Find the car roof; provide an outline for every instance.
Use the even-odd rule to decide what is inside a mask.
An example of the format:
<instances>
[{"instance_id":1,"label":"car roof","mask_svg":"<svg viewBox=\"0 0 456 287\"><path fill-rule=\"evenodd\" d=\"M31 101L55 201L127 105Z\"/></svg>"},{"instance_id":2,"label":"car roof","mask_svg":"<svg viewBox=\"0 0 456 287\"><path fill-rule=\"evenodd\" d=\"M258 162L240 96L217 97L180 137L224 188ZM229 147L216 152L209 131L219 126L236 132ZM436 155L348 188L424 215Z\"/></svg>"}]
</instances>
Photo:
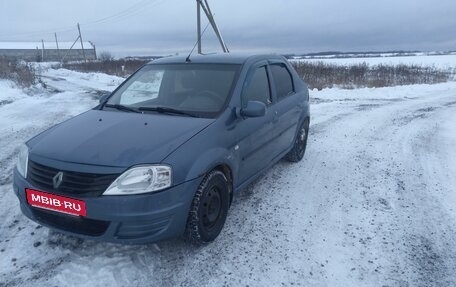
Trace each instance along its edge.
<instances>
[{"instance_id":1,"label":"car roof","mask_svg":"<svg viewBox=\"0 0 456 287\"><path fill-rule=\"evenodd\" d=\"M208 54L204 55L198 54L194 54L190 56L190 63L204 63L227 64L243 64L251 60L257 61L264 60L282 60L286 59L282 56L274 54L255 54L257 55L249 54L224 53L222 54ZM171 56L154 60L148 64L166 64L187 63L187 56Z\"/></svg>"}]
</instances>

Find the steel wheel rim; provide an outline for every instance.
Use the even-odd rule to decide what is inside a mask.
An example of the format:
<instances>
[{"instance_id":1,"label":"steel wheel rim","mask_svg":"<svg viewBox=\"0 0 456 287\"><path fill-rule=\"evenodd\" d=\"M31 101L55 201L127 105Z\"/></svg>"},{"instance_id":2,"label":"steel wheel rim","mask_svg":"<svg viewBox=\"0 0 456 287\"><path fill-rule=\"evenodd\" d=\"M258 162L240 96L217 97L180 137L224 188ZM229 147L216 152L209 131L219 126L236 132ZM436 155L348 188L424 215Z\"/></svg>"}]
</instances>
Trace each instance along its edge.
<instances>
[{"instance_id":1,"label":"steel wheel rim","mask_svg":"<svg viewBox=\"0 0 456 287\"><path fill-rule=\"evenodd\" d=\"M220 189L214 185L208 192L203 202L202 223L205 228L210 229L214 227L218 222L222 212L222 199L220 193Z\"/></svg>"}]
</instances>

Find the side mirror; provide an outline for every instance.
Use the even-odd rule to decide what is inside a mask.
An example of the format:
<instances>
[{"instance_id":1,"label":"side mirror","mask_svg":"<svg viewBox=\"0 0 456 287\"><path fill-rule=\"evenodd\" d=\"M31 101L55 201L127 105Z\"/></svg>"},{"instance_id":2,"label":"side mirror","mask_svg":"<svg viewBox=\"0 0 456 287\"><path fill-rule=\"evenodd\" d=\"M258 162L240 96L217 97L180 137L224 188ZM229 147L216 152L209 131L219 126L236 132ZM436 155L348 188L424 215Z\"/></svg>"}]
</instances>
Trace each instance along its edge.
<instances>
[{"instance_id":1,"label":"side mirror","mask_svg":"<svg viewBox=\"0 0 456 287\"><path fill-rule=\"evenodd\" d=\"M240 115L246 117L261 117L265 115L266 113L266 106L264 103L257 101L248 101L247 105L246 107L241 109L240 111Z\"/></svg>"},{"instance_id":2,"label":"side mirror","mask_svg":"<svg viewBox=\"0 0 456 287\"><path fill-rule=\"evenodd\" d=\"M99 99L99 104L103 104L107 101L111 94L110 92L102 92Z\"/></svg>"}]
</instances>

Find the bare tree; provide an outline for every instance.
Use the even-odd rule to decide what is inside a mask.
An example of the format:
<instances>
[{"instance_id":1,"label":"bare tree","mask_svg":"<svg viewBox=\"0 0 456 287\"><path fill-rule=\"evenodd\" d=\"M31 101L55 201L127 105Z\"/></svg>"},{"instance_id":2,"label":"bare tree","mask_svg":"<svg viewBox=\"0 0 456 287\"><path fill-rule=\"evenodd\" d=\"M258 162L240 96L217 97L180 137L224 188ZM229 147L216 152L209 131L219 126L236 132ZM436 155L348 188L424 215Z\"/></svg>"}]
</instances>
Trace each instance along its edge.
<instances>
[{"instance_id":1,"label":"bare tree","mask_svg":"<svg viewBox=\"0 0 456 287\"><path fill-rule=\"evenodd\" d=\"M115 59L114 58L113 56L110 52L106 51L104 51L100 53L98 58L102 61L105 62L111 61Z\"/></svg>"}]
</instances>

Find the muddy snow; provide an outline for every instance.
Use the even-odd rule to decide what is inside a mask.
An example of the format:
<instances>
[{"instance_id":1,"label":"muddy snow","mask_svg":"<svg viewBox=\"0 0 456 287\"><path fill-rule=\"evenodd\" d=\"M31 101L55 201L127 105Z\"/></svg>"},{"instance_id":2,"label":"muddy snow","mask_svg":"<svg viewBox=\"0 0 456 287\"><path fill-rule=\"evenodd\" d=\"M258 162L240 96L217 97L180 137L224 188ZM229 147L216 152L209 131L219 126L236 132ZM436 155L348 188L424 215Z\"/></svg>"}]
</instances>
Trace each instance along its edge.
<instances>
[{"instance_id":1,"label":"muddy snow","mask_svg":"<svg viewBox=\"0 0 456 287\"><path fill-rule=\"evenodd\" d=\"M0 81L0 230L0 286L281 286L456 286L456 83L371 89L311 91L312 103L311 129L307 152L303 161L297 164L281 161L242 193L236 195L223 232L215 242L204 247L196 248L176 240L141 246L126 246L83 240L53 232L27 219L21 214L16 197L12 192L11 175L20 143L49 127L95 106L100 91L113 90L123 79L100 74L89 74L50 69L42 72L46 88L33 88L23 92L9 82Z\"/></svg>"}]
</instances>

